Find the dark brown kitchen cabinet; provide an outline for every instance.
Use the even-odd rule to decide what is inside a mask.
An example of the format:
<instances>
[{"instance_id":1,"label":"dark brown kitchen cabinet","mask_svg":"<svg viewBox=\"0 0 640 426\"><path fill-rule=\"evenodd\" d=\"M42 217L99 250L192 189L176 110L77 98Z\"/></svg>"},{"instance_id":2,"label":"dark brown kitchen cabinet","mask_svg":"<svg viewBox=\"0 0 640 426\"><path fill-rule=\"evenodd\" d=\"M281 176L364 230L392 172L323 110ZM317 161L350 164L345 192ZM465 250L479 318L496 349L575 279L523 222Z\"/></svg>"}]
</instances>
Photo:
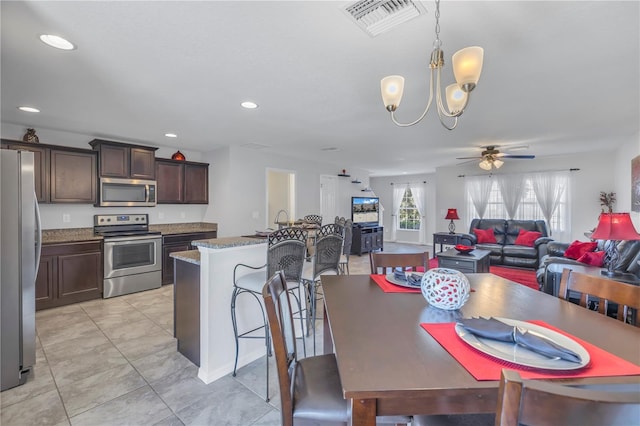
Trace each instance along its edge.
<instances>
[{"instance_id":1,"label":"dark brown kitchen cabinet","mask_svg":"<svg viewBox=\"0 0 640 426\"><path fill-rule=\"evenodd\" d=\"M156 180L155 167L155 152L157 148L129 144L118 142L96 139L89 143L93 149L99 152L99 176L104 177L142 179Z\"/></svg>"},{"instance_id":2,"label":"dark brown kitchen cabinet","mask_svg":"<svg viewBox=\"0 0 640 426\"><path fill-rule=\"evenodd\" d=\"M51 173L50 190L50 201L53 203L95 203L97 199L97 164L95 152L78 152L55 149L50 152Z\"/></svg>"},{"instance_id":3,"label":"dark brown kitchen cabinet","mask_svg":"<svg viewBox=\"0 0 640 426\"><path fill-rule=\"evenodd\" d=\"M16 150L26 150L34 153L35 185L35 189L37 200L41 203L49 201L48 196L49 195L48 188L49 164L48 156L50 151L46 148L32 144L20 144L10 141L2 140L2 147L4 148Z\"/></svg>"},{"instance_id":4,"label":"dark brown kitchen cabinet","mask_svg":"<svg viewBox=\"0 0 640 426\"><path fill-rule=\"evenodd\" d=\"M2 139L2 148L34 152L35 184L35 189L38 202L43 203L79 203L94 204L97 199L97 153L88 149L71 148L53 145L27 143Z\"/></svg>"},{"instance_id":5,"label":"dark brown kitchen cabinet","mask_svg":"<svg viewBox=\"0 0 640 426\"><path fill-rule=\"evenodd\" d=\"M70 243L52 244L43 246L38 274L36 278L36 310L40 310L103 297L103 250L101 241L87 241Z\"/></svg>"},{"instance_id":6,"label":"dark brown kitchen cabinet","mask_svg":"<svg viewBox=\"0 0 640 426\"><path fill-rule=\"evenodd\" d=\"M170 254L174 252L191 250L195 248L191 244L192 241L215 238L217 237L217 231L211 231L207 232L190 233L163 235L163 244L162 248L163 256L162 284L169 284L173 283L174 277L174 259L170 257Z\"/></svg>"},{"instance_id":7,"label":"dark brown kitchen cabinet","mask_svg":"<svg viewBox=\"0 0 640 426\"><path fill-rule=\"evenodd\" d=\"M208 204L208 164L193 162L164 159L156 159L157 195L157 202L160 204Z\"/></svg>"}]
</instances>

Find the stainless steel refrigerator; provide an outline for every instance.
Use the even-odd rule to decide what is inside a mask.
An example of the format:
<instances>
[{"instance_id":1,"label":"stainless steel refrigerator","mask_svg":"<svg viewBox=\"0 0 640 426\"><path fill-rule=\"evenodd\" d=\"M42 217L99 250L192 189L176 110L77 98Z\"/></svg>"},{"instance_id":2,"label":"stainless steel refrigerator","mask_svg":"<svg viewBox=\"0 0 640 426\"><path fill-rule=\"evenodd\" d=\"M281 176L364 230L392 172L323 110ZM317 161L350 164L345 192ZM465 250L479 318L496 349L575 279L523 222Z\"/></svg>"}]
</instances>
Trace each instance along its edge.
<instances>
[{"instance_id":1,"label":"stainless steel refrigerator","mask_svg":"<svg viewBox=\"0 0 640 426\"><path fill-rule=\"evenodd\" d=\"M39 261L41 245L41 236L39 214L34 188L34 156L32 152L2 149L0 168L1 173L0 200L1 243L0 250L1 265L0 274L0 304L1 310L0 337L1 391L23 384L35 363L35 282Z\"/></svg>"}]
</instances>

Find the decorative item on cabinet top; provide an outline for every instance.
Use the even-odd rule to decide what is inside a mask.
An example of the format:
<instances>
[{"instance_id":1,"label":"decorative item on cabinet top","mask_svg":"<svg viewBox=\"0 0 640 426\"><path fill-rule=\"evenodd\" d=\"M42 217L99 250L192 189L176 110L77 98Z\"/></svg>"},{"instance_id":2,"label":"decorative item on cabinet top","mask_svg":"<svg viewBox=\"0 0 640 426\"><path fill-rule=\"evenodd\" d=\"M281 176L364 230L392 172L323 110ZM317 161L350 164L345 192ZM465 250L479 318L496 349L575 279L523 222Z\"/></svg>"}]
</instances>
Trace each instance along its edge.
<instances>
[{"instance_id":1,"label":"decorative item on cabinet top","mask_svg":"<svg viewBox=\"0 0 640 426\"><path fill-rule=\"evenodd\" d=\"M36 134L36 133L35 129L31 128L27 128L27 130L22 139L24 142L35 143L39 143L39 138Z\"/></svg>"},{"instance_id":2,"label":"decorative item on cabinet top","mask_svg":"<svg viewBox=\"0 0 640 426\"><path fill-rule=\"evenodd\" d=\"M171 158L172 160L185 161L186 159L186 157L178 150L173 154Z\"/></svg>"}]
</instances>

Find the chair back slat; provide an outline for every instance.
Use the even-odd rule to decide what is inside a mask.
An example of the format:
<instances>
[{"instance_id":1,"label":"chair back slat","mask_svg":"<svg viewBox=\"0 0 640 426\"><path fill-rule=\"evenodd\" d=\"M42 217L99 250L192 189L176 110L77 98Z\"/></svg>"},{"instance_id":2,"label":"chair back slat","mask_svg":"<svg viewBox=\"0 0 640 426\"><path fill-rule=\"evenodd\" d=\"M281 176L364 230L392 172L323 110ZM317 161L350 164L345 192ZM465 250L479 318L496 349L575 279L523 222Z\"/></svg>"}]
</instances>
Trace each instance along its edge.
<instances>
[{"instance_id":1,"label":"chair back slat","mask_svg":"<svg viewBox=\"0 0 640 426\"><path fill-rule=\"evenodd\" d=\"M320 226L322 225L322 221L323 219L321 215L311 214L310 215L306 215L303 217L303 221L307 223L314 224Z\"/></svg>"},{"instance_id":2,"label":"chair back slat","mask_svg":"<svg viewBox=\"0 0 640 426\"><path fill-rule=\"evenodd\" d=\"M425 272L428 268L429 252L417 253L394 253L370 252L370 258L371 274L385 274L392 273L397 268L401 268L404 270L411 268L415 269L422 266Z\"/></svg>"},{"instance_id":3,"label":"chair back slat","mask_svg":"<svg viewBox=\"0 0 640 426\"><path fill-rule=\"evenodd\" d=\"M265 303L275 356L280 392L280 397L282 418L285 425L291 425L293 412L293 397L291 391L291 373L295 370L294 366L297 359L296 341L294 331L294 326L290 300L284 276L280 271L269 278L262 291L262 295Z\"/></svg>"},{"instance_id":4,"label":"chair back slat","mask_svg":"<svg viewBox=\"0 0 640 426\"><path fill-rule=\"evenodd\" d=\"M570 292L571 291L580 293L580 305L587 308L590 302L597 298L598 308L598 312L607 315L611 303L618 304L616 316L618 320L625 322L630 322L628 307L636 310L640 309L640 286L629 284L614 280L601 276L596 276L578 272L568 269L564 269L560 283L559 297L565 300L569 300ZM640 322L635 318L635 325L640 327Z\"/></svg>"},{"instance_id":5,"label":"chair back slat","mask_svg":"<svg viewBox=\"0 0 640 426\"><path fill-rule=\"evenodd\" d=\"M640 394L637 390L621 391L613 385L611 390L576 388L555 383L537 380L523 380L517 372L503 369L499 389L495 426L516 426L521 424L532 425L593 425L636 424L640 418Z\"/></svg>"}]
</instances>

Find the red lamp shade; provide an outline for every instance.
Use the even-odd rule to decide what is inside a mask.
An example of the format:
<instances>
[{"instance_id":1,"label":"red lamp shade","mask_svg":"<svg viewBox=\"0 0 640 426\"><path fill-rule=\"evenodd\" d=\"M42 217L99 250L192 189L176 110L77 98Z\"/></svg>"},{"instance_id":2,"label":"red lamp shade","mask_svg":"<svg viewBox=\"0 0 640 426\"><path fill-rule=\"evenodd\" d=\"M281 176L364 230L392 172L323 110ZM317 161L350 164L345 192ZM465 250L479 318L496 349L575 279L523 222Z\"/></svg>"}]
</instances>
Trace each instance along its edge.
<instances>
[{"instance_id":1,"label":"red lamp shade","mask_svg":"<svg viewBox=\"0 0 640 426\"><path fill-rule=\"evenodd\" d=\"M617 241L636 240L640 240L640 236L635 229L630 217L629 213L602 213L599 218L599 222L596 229L591 236L592 239L611 240Z\"/></svg>"},{"instance_id":2,"label":"red lamp shade","mask_svg":"<svg viewBox=\"0 0 640 426\"><path fill-rule=\"evenodd\" d=\"M453 208L452 209L448 209L447 212L445 219L450 220L459 220L459 215L458 217L457 209Z\"/></svg>"}]
</instances>

